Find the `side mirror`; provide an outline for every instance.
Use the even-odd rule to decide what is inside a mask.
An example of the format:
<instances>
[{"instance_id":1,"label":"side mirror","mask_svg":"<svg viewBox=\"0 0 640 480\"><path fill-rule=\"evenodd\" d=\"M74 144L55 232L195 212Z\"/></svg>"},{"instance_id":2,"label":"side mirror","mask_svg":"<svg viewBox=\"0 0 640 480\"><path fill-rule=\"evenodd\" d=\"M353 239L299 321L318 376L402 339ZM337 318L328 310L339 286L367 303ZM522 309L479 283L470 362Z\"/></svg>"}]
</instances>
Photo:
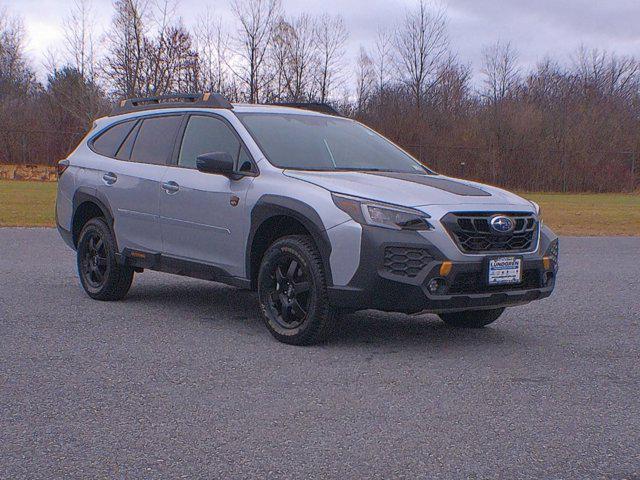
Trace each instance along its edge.
<instances>
[{"instance_id":1,"label":"side mirror","mask_svg":"<svg viewBox=\"0 0 640 480\"><path fill-rule=\"evenodd\" d=\"M231 155L226 152L212 152L199 155L196 159L196 164L197 170L204 173L219 174L227 176L231 176L235 174L234 169L234 161Z\"/></svg>"}]
</instances>

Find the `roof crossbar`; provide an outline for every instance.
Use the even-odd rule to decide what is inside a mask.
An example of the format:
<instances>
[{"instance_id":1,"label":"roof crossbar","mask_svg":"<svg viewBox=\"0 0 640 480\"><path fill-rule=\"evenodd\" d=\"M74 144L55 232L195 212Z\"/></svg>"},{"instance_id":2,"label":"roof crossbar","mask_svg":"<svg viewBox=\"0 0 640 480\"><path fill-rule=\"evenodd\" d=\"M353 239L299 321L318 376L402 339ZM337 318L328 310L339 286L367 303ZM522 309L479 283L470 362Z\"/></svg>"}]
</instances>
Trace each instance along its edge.
<instances>
[{"instance_id":1,"label":"roof crossbar","mask_svg":"<svg viewBox=\"0 0 640 480\"><path fill-rule=\"evenodd\" d=\"M180 107L219 108L229 109L233 109L232 104L222 95L218 93L177 93L157 96L123 99L115 106L110 115L111 116L139 111L165 108Z\"/></svg>"}]
</instances>

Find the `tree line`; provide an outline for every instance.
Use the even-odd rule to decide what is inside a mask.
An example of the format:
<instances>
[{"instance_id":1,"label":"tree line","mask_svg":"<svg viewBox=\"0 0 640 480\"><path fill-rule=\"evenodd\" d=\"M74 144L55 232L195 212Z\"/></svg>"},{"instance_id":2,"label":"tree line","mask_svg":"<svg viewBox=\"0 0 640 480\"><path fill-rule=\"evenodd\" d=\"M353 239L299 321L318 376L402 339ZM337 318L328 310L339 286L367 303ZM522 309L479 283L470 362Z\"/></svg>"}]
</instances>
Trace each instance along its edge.
<instances>
[{"instance_id":1,"label":"tree line","mask_svg":"<svg viewBox=\"0 0 640 480\"><path fill-rule=\"evenodd\" d=\"M177 92L217 91L236 102L262 103L311 101L329 103L346 116L360 120L395 141L438 172L522 190L559 191L633 191L639 183L636 156L640 147L640 64L636 58L583 47L566 63L548 56L529 71L521 69L517 51L510 42L498 42L483 48L480 78L473 78L471 65L460 61L450 47L446 11L424 0L419 0L395 21L380 27L373 43L360 46L356 59L347 57L348 29L341 15L288 15L278 0L229 0L234 23L223 23L210 8L203 11L194 25L188 28L179 16L176 0L113 0L113 17L107 32L97 38L91 0L75 0L65 20L63 48L47 59L47 81L40 82L25 52L26 32L20 19L7 10L0 10L0 163L54 163L68 154L96 118L109 112L112 101L125 97L142 97Z\"/></svg>"}]
</instances>

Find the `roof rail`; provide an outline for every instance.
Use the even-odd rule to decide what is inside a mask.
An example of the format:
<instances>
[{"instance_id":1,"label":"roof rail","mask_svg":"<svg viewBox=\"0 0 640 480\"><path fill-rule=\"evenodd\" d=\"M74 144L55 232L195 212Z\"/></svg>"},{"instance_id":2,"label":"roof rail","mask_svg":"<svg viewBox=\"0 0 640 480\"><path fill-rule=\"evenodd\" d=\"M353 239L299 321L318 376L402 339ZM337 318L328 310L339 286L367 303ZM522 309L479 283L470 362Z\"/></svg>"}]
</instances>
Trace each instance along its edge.
<instances>
[{"instance_id":1,"label":"roof rail","mask_svg":"<svg viewBox=\"0 0 640 480\"><path fill-rule=\"evenodd\" d=\"M225 97L218 93L177 93L158 96L136 98L124 99L119 102L113 109L110 116L139 111L166 108L190 107L209 108L216 108L233 109L232 105Z\"/></svg>"},{"instance_id":2,"label":"roof rail","mask_svg":"<svg viewBox=\"0 0 640 480\"><path fill-rule=\"evenodd\" d=\"M303 109L336 116L342 116L339 112L329 105L325 103L315 102L277 102L275 103L269 103L269 105L290 107Z\"/></svg>"}]
</instances>

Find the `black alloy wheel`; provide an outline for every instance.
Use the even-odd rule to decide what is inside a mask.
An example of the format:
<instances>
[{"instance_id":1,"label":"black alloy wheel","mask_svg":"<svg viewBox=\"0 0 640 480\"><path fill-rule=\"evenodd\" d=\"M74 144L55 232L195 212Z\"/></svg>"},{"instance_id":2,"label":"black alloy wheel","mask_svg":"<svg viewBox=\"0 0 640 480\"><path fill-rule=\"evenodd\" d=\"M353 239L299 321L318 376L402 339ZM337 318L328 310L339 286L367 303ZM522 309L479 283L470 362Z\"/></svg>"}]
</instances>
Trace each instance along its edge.
<instances>
[{"instance_id":1,"label":"black alloy wheel","mask_svg":"<svg viewBox=\"0 0 640 480\"><path fill-rule=\"evenodd\" d=\"M289 235L276 240L267 250L263 256L258 274L258 288L260 307L264 322L272 335L281 342L296 345L309 345L319 343L325 340L332 330L335 323L335 313L329 302L327 284L322 259L314 242L308 235Z\"/></svg>"},{"instance_id":2,"label":"black alloy wheel","mask_svg":"<svg viewBox=\"0 0 640 480\"><path fill-rule=\"evenodd\" d=\"M309 274L301 263L296 260L292 255L285 254L280 257L277 262L273 264L269 283L265 285L268 295L268 303L267 308L271 310L274 318L282 328L292 329L299 327L306 319L308 314L310 297L310 287Z\"/></svg>"},{"instance_id":3,"label":"black alloy wheel","mask_svg":"<svg viewBox=\"0 0 640 480\"><path fill-rule=\"evenodd\" d=\"M81 284L88 295L92 298L99 300L119 300L125 297L132 283L134 272L131 267L119 264L116 259L117 246L111 229L103 218L98 217L89 220L82 228L77 245L77 266Z\"/></svg>"},{"instance_id":4,"label":"black alloy wheel","mask_svg":"<svg viewBox=\"0 0 640 480\"><path fill-rule=\"evenodd\" d=\"M107 277L108 266L106 247L100 231L94 230L88 233L86 240L86 247L83 253L80 264L81 268L81 274L90 287L97 290L102 287Z\"/></svg>"}]
</instances>

